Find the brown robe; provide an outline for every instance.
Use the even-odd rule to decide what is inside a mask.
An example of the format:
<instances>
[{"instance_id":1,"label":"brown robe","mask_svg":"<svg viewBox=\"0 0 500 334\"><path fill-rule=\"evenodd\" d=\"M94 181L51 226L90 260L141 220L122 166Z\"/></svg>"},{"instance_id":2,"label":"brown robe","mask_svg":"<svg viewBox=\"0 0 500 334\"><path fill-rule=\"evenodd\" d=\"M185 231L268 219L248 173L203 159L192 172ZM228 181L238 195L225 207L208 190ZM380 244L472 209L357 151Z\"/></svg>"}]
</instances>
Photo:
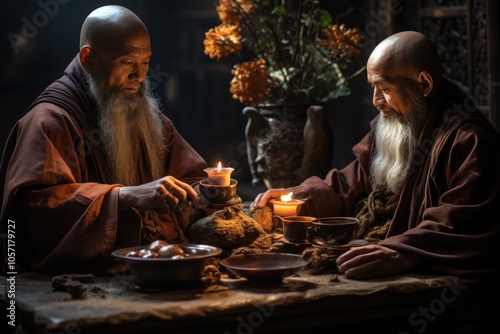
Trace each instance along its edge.
<instances>
[{"instance_id":1,"label":"brown robe","mask_svg":"<svg viewBox=\"0 0 500 334\"><path fill-rule=\"evenodd\" d=\"M500 243L500 143L499 134L477 109L470 98L465 96L452 82L444 78L430 105L430 115L413 158L410 171L386 237L380 244L400 251L419 255L425 258L428 267L437 272L461 276L476 277L488 276L499 271L500 266L497 248ZM317 177L311 177L298 186L289 189L298 197L307 200L300 213L318 217L333 216L354 216L357 204L368 196L372 189L369 181L370 159L374 144L373 129L352 149L356 159L342 170L332 169L323 180ZM378 115L372 122L376 122Z\"/></svg>"},{"instance_id":2,"label":"brown robe","mask_svg":"<svg viewBox=\"0 0 500 334\"><path fill-rule=\"evenodd\" d=\"M41 271L86 270L99 271L108 268L112 260L110 254L114 249L138 245L140 241L141 218L135 208L118 212L118 184L109 184L106 159L98 133L95 103L88 93L88 87L83 78L83 70L77 56L66 69L64 75L48 87L32 105L27 113L15 125L7 141L0 168L0 187L3 198L1 213L2 232L6 233L8 220L15 224L16 262L18 271L29 270ZM182 137L168 118L161 114L165 129L164 135L167 145L165 157L166 174L188 183L194 183L204 176L205 161ZM163 237L167 241L179 239L178 224L185 230L191 222L194 210L189 207L182 211L182 216L164 215L160 223ZM142 166L137 167L143 183L152 181L150 175L140 173Z\"/></svg>"}]
</instances>

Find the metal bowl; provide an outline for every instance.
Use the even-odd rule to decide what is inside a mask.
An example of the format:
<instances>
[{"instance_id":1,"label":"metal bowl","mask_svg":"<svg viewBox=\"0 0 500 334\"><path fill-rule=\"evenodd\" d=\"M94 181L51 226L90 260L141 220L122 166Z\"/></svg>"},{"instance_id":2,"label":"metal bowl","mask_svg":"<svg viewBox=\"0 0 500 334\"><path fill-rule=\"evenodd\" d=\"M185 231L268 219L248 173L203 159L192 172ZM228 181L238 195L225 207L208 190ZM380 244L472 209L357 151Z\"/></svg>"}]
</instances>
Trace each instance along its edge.
<instances>
[{"instance_id":1,"label":"metal bowl","mask_svg":"<svg viewBox=\"0 0 500 334\"><path fill-rule=\"evenodd\" d=\"M245 278L249 281L254 282L281 282L285 278L297 272L307 265L310 261L303 259L301 255L285 253L258 253L256 254L243 254L231 256L220 261L220 264L233 274Z\"/></svg>"},{"instance_id":2,"label":"metal bowl","mask_svg":"<svg viewBox=\"0 0 500 334\"><path fill-rule=\"evenodd\" d=\"M225 204L236 197L236 193L237 189L238 181L234 179L230 179L230 185L214 185L209 183L208 179L200 180L199 186L200 192L204 200L209 203L216 204Z\"/></svg>"},{"instance_id":3,"label":"metal bowl","mask_svg":"<svg viewBox=\"0 0 500 334\"><path fill-rule=\"evenodd\" d=\"M128 252L142 249L148 246L138 246L125 248L113 251L112 256L129 264L134 283L145 289L159 289L193 285L201 283L206 262L209 258L218 256L222 253L222 249L213 246L200 244L178 244L183 250L186 256L180 259L164 258L145 258L125 256Z\"/></svg>"}]
</instances>

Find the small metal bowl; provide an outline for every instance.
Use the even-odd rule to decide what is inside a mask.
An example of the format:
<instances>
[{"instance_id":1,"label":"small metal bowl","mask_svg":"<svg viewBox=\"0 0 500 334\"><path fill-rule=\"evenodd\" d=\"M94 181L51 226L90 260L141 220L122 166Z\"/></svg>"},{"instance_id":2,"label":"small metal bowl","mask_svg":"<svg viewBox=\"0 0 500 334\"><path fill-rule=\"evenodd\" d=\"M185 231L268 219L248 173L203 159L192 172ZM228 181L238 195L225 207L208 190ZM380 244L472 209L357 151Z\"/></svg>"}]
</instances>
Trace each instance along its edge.
<instances>
[{"instance_id":1,"label":"small metal bowl","mask_svg":"<svg viewBox=\"0 0 500 334\"><path fill-rule=\"evenodd\" d=\"M214 185L209 183L208 179L204 179L199 182L199 187L202 198L205 202L213 204L226 204L237 196L236 194L238 182L234 179L230 179L230 185Z\"/></svg>"},{"instance_id":2,"label":"small metal bowl","mask_svg":"<svg viewBox=\"0 0 500 334\"><path fill-rule=\"evenodd\" d=\"M159 289L181 287L200 284L207 260L212 257L217 257L222 253L222 249L213 246L200 244L178 244L183 250L186 256L180 259L164 258L145 258L125 256L128 252L142 249L148 246L138 246L125 248L113 251L112 256L129 264L134 283L145 289Z\"/></svg>"},{"instance_id":3,"label":"small metal bowl","mask_svg":"<svg viewBox=\"0 0 500 334\"><path fill-rule=\"evenodd\" d=\"M285 253L257 253L255 254L243 254L231 256L219 262L223 266L234 275L246 278L249 282L270 282L279 283L285 278L297 272L307 265L310 261L305 260L301 255Z\"/></svg>"}]
</instances>

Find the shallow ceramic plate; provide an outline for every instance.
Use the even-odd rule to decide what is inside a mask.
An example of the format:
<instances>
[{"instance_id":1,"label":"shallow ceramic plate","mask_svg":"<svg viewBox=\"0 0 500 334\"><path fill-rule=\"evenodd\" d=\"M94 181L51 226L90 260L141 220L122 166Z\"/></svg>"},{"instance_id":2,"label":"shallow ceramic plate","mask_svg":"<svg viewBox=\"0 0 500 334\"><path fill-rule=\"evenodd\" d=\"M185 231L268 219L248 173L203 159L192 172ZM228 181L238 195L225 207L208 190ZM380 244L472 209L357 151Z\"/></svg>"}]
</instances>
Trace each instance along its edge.
<instances>
[{"instance_id":1,"label":"shallow ceramic plate","mask_svg":"<svg viewBox=\"0 0 500 334\"><path fill-rule=\"evenodd\" d=\"M129 252L142 249L148 246L143 246L129 247L113 251L112 256L129 264L134 282L142 288L153 289L170 288L184 286L193 285L201 282L206 263L209 258L218 256L222 253L222 249L213 246L200 244L177 244L182 248L186 255L183 259L161 258L150 258L130 257L125 255Z\"/></svg>"},{"instance_id":2,"label":"shallow ceramic plate","mask_svg":"<svg viewBox=\"0 0 500 334\"><path fill-rule=\"evenodd\" d=\"M285 253L260 253L256 254L245 254L235 255L222 260L220 262L227 270L238 276L245 277L248 281L257 282L281 282L285 278L297 272L307 265L310 261L303 259L301 255Z\"/></svg>"}]
</instances>

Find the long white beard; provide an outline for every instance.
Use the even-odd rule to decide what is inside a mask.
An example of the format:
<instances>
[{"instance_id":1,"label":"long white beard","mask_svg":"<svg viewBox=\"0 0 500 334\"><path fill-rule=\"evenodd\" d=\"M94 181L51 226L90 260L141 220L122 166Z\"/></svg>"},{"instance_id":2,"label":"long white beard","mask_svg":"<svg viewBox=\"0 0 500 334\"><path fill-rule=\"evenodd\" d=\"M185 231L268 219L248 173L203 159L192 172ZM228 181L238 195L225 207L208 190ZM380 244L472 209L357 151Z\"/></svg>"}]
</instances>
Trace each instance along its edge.
<instances>
[{"instance_id":1,"label":"long white beard","mask_svg":"<svg viewBox=\"0 0 500 334\"><path fill-rule=\"evenodd\" d=\"M127 95L117 90L111 90L102 83L98 82L87 76L91 94L97 101L99 109L99 130L105 151L109 160L109 170L112 178L111 182L126 185L137 185L142 182L159 178L165 175L164 158L164 150L165 146L163 134L163 124L160 118L157 100L148 93L146 83L142 84L139 93Z\"/></svg>"},{"instance_id":2,"label":"long white beard","mask_svg":"<svg viewBox=\"0 0 500 334\"><path fill-rule=\"evenodd\" d=\"M401 189L407 176L407 172L414 147L413 143L414 139L414 135L409 126L403 123L394 116L386 118L382 116L377 123L375 131L376 150L372 159L370 175L372 184L374 189L386 189L394 193L398 193Z\"/></svg>"},{"instance_id":3,"label":"long white beard","mask_svg":"<svg viewBox=\"0 0 500 334\"><path fill-rule=\"evenodd\" d=\"M400 192L407 178L413 155L418 144L419 138L424 127L428 113L427 104L424 98L415 94L409 94L408 99L411 109L406 117L399 114L392 114L388 117L380 117L376 125L374 134L375 136L376 148L371 162L370 171L370 180L374 189L384 189L394 193Z\"/></svg>"}]
</instances>

